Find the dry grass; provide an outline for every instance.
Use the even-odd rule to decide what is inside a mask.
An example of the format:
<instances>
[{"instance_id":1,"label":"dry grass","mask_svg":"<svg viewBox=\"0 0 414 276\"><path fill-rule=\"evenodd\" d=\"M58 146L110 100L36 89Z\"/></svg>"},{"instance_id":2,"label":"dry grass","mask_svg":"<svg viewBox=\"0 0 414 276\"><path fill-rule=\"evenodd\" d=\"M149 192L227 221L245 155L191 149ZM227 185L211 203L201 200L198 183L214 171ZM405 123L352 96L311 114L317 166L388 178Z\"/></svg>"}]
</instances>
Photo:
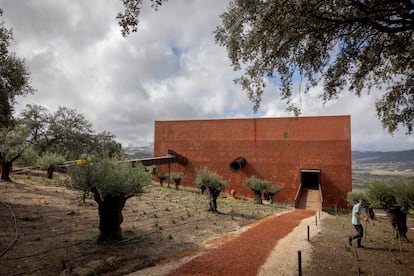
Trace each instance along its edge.
<instances>
[{"instance_id":1,"label":"dry grass","mask_svg":"<svg viewBox=\"0 0 414 276\"><path fill-rule=\"evenodd\" d=\"M223 214L213 214L207 211L207 197L196 192L162 187L154 183L142 196L129 199L123 212L124 220L122 225L124 236L122 242L114 243L98 244L96 240L98 235L98 218L96 202L89 198L83 204L81 192L65 189L63 175L56 175L56 179L52 180L45 179L41 176L14 176L15 183L0 182L0 200L7 203L13 210L16 217L19 231L18 241L0 259L0 275L33 275L58 274L63 271L82 274L92 271L99 274L121 275L154 265L177 254L194 254L203 249L200 245L208 240L215 239L229 232L233 232L262 218L280 211L285 211L287 207L276 205L257 205L247 201L233 200L222 198L218 199L218 208ZM4 246L15 236L10 213L7 208L0 206L0 220L5 223L0 224L0 246Z\"/></svg>"},{"instance_id":2,"label":"dry grass","mask_svg":"<svg viewBox=\"0 0 414 276\"><path fill-rule=\"evenodd\" d=\"M87 273L103 275L122 275L164 262L199 253L209 249L204 246L209 240L216 244L222 243L228 236L221 238L225 234L238 231L243 227L269 215L286 210L286 206L276 205L257 205L250 202L220 198L218 202L219 215L206 212L207 204L207 197L196 192L171 189L154 184L143 196L129 199L124 210L123 232L125 237L121 242L100 244L95 241L98 235L98 217L96 203L90 198L83 204L81 192L69 190L64 186L64 176L58 175L52 181L39 176L23 175L14 177L15 183L0 182L0 200L11 207L16 217L19 234L17 242L0 259L0 275L57 275L63 271L70 275L83 275ZM379 218L368 225L367 249L350 248L347 242L347 236L355 232L350 223L350 214L327 217L322 220L320 233L312 237L310 242L313 247L311 264L303 275L411 275L414 270L414 244L393 240L391 227L385 218ZM0 204L0 249L4 249L14 236L13 223L9 209ZM408 236L410 240L414 241L414 231L409 229ZM414 221L412 217L408 221L408 228L414 228Z\"/></svg>"}]
</instances>

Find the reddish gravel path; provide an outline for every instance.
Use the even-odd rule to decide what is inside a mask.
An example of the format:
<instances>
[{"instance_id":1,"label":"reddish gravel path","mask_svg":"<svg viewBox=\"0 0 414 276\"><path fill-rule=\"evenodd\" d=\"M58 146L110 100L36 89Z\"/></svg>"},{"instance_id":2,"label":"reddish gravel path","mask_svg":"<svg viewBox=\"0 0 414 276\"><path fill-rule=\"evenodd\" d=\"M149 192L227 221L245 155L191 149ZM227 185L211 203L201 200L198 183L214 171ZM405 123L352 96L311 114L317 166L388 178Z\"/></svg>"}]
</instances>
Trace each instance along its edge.
<instances>
[{"instance_id":1,"label":"reddish gravel path","mask_svg":"<svg viewBox=\"0 0 414 276\"><path fill-rule=\"evenodd\" d=\"M295 209L297 210L267 219L242 233L236 238L209 252L193 260L167 275L171 276L196 275L249 275L253 276L257 275L258 270L265 261L271 251L275 246L278 241L292 231L305 218L315 215L315 211Z\"/></svg>"}]
</instances>

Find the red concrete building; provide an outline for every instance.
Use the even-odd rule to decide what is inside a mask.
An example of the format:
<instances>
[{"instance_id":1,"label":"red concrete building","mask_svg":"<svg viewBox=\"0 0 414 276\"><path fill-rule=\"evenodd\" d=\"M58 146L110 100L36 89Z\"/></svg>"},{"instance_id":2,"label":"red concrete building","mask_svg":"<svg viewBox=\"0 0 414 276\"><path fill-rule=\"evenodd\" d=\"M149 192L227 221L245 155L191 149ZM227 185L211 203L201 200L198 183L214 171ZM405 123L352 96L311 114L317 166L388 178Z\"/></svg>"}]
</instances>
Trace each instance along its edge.
<instances>
[{"instance_id":1,"label":"red concrete building","mask_svg":"<svg viewBox=\"0 0 414 276\"><path fill-rule=\"evenodd\" d=\"M177 164L171 164L170 170L184 172L183 186L194 186L194 181L199 167L207 167L211 170L215 171L228 181L227 193L234 189L239 196L253 198L253 192L243 186L244 180L252 175L267 180L272 184L276 184L282 187L282 191L275 196L275 201L294 204L299 208L306 208L300 204L301 197L305 197L308 190L316 190L318 195L317 200L322 202L324 207L347 207L346 194L352 190L351 132L350 123L350 116L325 116L317 117L262 118L252 119L183 120L179 121L155 121L154 156L164 156L170 149L187 158L188 162L185 166ZM167 172L167 165L159 165L156 170Z\"/></svg>"}]
</instances>

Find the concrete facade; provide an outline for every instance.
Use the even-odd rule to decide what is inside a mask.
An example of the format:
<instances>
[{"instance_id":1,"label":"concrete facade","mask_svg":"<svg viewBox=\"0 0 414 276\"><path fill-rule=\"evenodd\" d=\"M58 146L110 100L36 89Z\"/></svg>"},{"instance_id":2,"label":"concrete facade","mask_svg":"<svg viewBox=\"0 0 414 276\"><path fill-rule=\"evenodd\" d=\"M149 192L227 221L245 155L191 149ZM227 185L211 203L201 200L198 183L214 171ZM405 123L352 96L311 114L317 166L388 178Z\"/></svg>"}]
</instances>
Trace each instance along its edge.
<instances>
[{"instance_id":1,"label":"concrete facade","mask_svg":"<svg viewBox=\"0 0 414 276\"><path fill-rule=\"evenodd\" d=\"M154 133L154 156L163 156L171 149L186 157L189 161L186 166L171 164L171 171L179 171L184 173L183 186L193 186L198 167L207 167L211 170L215 171L228 181L228 187L224 192L235 190L237 195L252 198L254 193L242 185L246 177L255 176L267 180L272 184L276 184L282 187L282 191L275 196L275 201L293 204L301 182L301 170L320 171L320 182L323 198L323 207L347 207L346 196L352 189L351 131L350 116L326 116L322 117L259 118L255 119L184 120L180 121L156 121ZM230 163L238 157L243 157L248 163L236 173L230 169ZM157 171L168 171L167 165L159 165Z\"/></svg>"}]
</instances>

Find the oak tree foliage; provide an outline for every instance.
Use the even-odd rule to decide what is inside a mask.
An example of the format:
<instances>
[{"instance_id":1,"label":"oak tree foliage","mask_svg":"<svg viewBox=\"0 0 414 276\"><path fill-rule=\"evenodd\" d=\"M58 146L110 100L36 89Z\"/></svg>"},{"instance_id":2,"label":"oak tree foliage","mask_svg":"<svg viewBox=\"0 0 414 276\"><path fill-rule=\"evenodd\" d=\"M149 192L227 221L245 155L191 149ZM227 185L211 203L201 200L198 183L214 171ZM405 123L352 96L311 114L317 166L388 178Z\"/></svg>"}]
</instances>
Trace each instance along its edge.
<instances>
[{"instance_id":1,"label":"oak tree foliage","mask_svg":"<svg viewBox=\"0 0 414 276\"><path fill-rule=\"evenodd\" d=\"M279 78L281 98L287 101L289 110L299 113L301 107L293 104L293 84L300 76L305 84L304 93L322 82L324 87L321 97L324 103L337 97L344 90L348 90L359 96L367 89L368 94L372 87L379 87L386 92L375 103L377 114L384 127L393 134L400 123L408 133L412 133L414 110L414 43L413 39L414 23L414 3L410 0L391 1L381 0L350 0L328 1L310 0L306 1L294 0L276 0L266 1L232 0L227 11L221 15L222 24L215 29L215 41L226 48L235 71L244 70L243 75L235 80L241 85L254 105L255 112L259 108L264 90L271 79Z\"/></svg>"},{"instance_id":2,"label":"oak tree foliage","mask_svg":"<svg viewBox=\"0 0 414 276\"><path fill-rule=\"evenodd\" d=\"M121 28L121 32L124 37L128 36L132 32L136 32L138 26L139 20L139 16L142 6L143 0L120 0L123 4L124 8L125 8L123 12L119 12L116 17L118 23ZM151 5L156 11L160 5L168 0L151 0Z\"/></svg>"},{"instance_id":3,"label":"oak tree foliage","mask_svg":"<svg viewBox=\"0 0 414 276\"><path fill-rule=\"evenodd\" d=\"M12 39L12 30L6 28L4 21L0 21L0 127L9 127L13 125L13 114L14 110L13 106L16 102L16 96L23 96L29 93L33 93L34 91L30 84L30 73L24 62L24 60L16 56L15 53L9 51L10 42ZM2 8L0 10L0 17L3 13Z\"/></svg>"},{"instance_id":4,"label":"oak tree foliage","mask_svg":"<svg viewBox=\"0 0 414 276\"><path fill-rule=\"evenodd\" d=\"M92 125L86 117L74 109L60 106L56 112L51 113L44 107L37 105L26 105L26 107L19 115L18 122L30 130L29 140L40 155L50 152L57 153L70 160L77 159L83 154L93 155L102 158L112 158L118 155L122 155L122 147L120 143L116 142L115 135L107 131L100 132L95 135Z\"/></svg>"},{"instance_id":5,"label":"oak tree foliage","mask_svg":"<svg viewBox=\"0 0 414 276\"><path fill-rule=\"evenodd\" d=\"M259 109L266 86L271 82L279 82L281 98L286 101L288 110L298 115L301 107L293 102L294 93L293 86L294 82L300 80L304 85L303 92L308 92L310 88L323 84L321 99L324 103L337 98L342 91L347 90L359 96L363 93L370 93L374 87L382 91L375 103L377 115L384 128L393 134L401 125L408 134L412 133L414 121L414 74L413 69L414 45L413 36L414 2L410 0L340 0L336 1L302 0L232 0L227 9L221 16L222 22L214 32L216 42L226 48L234 70L243 72L235 81L246 91L248 97L253 103L254 112ZM116 17L124 36L137 30L139 13L141 9L142 0L122 0L125 10ZM165 0L151 0L152 5L156 10Z\"/></svg>"}]
</instances>

